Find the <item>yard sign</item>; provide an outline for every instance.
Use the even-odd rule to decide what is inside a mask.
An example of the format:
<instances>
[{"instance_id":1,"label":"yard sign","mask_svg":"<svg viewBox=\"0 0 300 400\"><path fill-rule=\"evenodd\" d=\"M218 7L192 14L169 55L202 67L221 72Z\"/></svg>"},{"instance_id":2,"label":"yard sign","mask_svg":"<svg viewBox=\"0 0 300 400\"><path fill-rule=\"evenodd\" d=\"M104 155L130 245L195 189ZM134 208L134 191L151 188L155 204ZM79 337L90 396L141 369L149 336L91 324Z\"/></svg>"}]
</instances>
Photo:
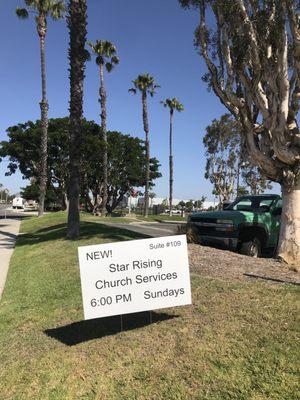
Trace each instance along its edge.
<instances>
[{"instance_id":1,"label":"yard sign","mask_svg":"<svg viewBox=\"0 0 300 400\"><path fill-rule=\"evenodd\" d=\"M80 247L78 249L81 281L84 313L85 319L90 319L102 317L191 304L191 294L186 235L164 237L129 241Z\"/></svg>"}]
</instances>

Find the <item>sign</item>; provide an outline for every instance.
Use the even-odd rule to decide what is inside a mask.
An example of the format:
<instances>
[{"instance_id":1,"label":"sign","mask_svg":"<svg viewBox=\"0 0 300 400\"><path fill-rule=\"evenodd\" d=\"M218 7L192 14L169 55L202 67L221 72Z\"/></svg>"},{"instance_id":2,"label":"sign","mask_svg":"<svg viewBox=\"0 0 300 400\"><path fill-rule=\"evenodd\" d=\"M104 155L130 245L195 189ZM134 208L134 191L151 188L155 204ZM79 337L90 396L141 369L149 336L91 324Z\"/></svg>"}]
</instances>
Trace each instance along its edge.
<instances>
[{"instance_id":1,"label":"sign","mask_svg":"<svg viewBox=\"0 0 300 400\"><path fill-rule=\"evenodd\" d=\"M80 247L78 249L81 281L84 313L85 319L90 319L102 317L184 305L191 304L191 292L186 239L185 235L163 237L120 242Z\"/></svg>"}]
</instances>

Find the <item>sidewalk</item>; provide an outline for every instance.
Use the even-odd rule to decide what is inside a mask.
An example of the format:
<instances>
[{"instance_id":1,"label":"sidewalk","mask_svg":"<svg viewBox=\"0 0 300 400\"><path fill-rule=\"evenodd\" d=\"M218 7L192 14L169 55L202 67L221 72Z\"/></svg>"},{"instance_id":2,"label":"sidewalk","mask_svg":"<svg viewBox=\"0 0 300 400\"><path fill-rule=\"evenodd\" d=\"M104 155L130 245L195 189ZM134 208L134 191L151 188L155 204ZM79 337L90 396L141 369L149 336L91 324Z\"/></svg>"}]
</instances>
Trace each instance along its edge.
<instances>
[{"instance_id":1,"label":"sidewalk","mask_svg":"<svg viewBox=\"0 0 300 400\"><path fill-rule=\"evenodd\" d=\"M16 217L12 219L8 218L6 219L0 219L0 300L3 292L7 274L9 266L10 259L14 249L16 239L18 235L21 221L21 217Z\"/></svg>"}]
</instances>

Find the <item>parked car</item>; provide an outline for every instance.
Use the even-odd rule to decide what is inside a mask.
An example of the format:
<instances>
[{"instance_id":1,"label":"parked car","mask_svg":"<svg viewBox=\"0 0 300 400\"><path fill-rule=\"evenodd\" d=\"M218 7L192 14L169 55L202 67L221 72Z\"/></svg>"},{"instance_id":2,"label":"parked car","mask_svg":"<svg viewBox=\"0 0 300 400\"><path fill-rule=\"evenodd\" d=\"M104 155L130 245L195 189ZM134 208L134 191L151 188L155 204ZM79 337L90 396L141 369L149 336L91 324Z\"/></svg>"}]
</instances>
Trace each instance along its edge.
<instances>
[{"instance_id":1,"label":"parked car","mask_svg":"<svg viewBox=\"0 0 300 400\"><path fill-rule=\"evenodd\" d=\"M37 211L38 209L38 202L34 200L27 200L24 204L24 210L27 211Z\"/></svg>"},{"instance_id":2,"label":"parked car","mask_svg":"<svg viewBox=\"0 0 300 400\"><path fill-rule=\"evenodd\" d=\"M201 244L221 244L232 250L238 251L242 254L254 257L258 257L265 252L274 252L277 246L280 226L280 219L282 208L282 200L279 195L272 194L268 195L243 196L238 198L225 209L221 211L204 212L193 214L188 218L188 225L192 227Z\"/></svg>"},{"instance_id":3,"label":"parked car","mask_svg":"<svg viewBox=\"0 0 300 400\"><path fill-rule=\"evenodd\" d=\"M173 208L171 212L172 214L173 215L181 215L181 210L174 209ZM167 208L164 212L164 214L169 214L169 210Z\"/></svg>"}]
</instances>

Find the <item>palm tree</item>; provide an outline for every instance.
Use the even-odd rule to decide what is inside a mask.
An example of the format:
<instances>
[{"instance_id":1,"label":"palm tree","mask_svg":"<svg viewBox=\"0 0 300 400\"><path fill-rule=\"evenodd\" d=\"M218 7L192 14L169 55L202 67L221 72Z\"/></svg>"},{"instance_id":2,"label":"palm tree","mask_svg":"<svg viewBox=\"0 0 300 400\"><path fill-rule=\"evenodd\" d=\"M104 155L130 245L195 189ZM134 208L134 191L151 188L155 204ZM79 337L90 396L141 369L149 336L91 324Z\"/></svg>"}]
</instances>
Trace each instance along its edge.
<instances>
[{"instance_id":1,"label":"palm tree","mask_svg":"<svg viewBox=\"0 0 300 400\"><path fill-rule=\"evenodd\" d=\"M68 215L67 238L74 239L79 236L80 223L79 206L80 182L81 139L82 122L83 112L83 88L85 64L87 57L87 53L85 49L87 30L87 4L86 0L70 0L68 8L69 12L67 19L70 36L69 58L70 62L70 120L69 125L70 147L70 171L69 194L69 206Z\"/></svg>"},{"instance_id":2,"label":"palm tree","mask_svg":"<svg viewBox=\"0 0 300 400\"><path fill-rule=\"evenodd\" d=\"M168 97L166 100L161 102L164 106L169 108L170 116L170 122L169 143L169 214L171 217L172 213L173 191L173 118L174 110L180 112L184 110L184 108L182 104L175 98L169 99Z\"/></svg>"},{"instance_id":3,"label":"palm tree","mask_svg":"<svg viewBox=\"0 0 300 400\"><path fill-rule=\"evenodd\" d=\"M65 6L64 1L52 0L24 0L27 8L17 8L16 11L17 16L21 19L25 19L29 17L29 13L32 13L36 15L35 21L36 19L37 31L39 36L40 42L41 72L42 88L42 99L40 103L41 113L41 126L42 130L41 143L41 158L39 168L39 189L40 193L39 198L39 208L38 215L42 216L44 212L44 205L46 192L47 178L47 153L48 131L48 103L46 95L46 82L45 41L47 30L47 18L50 16L54 21L63 18L65 11Z\"/></svg>"},{"instance_id":4,"label":"palm tree","mask_svg":"<svg viewBox=\"0 0 300 400\"><path fill-rule=\"evenodd\" d=\"M128 90L134 94L140 91L142 96L143 122L144 129L146 138L146 167L145 186L145 190L144 201L145 199L144 208L144 216L148 218L149 202L149 192L150 170L150 153L149 130L148 118L147 103L147 97L148 93L152 98L157 88L161 87L155 83L154 78L147 73L147 74L138 75L136 79L132 81L134 87Z\"/></svg>"},{"instance_id":5,"label":"palm tree","mask_svg":"<svg viewBox=\"0 0 300 400\"><path fill-rule=\"evenodd\" d=\"M106 208L108 195L107 191L108 181L108 167L107 144L107 119L106 102L107 98L106 93L104 82L104 65L108 73L111 72L115 65L119 64L119 59L116 55L116 48L114 44L108 41L96 40L95 45L91 42L88 43L96 57L96 63L99 67L100 83L100 87L99 91L101 108L101 127L103 143L104 146L102 159L103 165L103 186L102 209L102 216L106 216Z\"/></svg>"}]
</instances>

